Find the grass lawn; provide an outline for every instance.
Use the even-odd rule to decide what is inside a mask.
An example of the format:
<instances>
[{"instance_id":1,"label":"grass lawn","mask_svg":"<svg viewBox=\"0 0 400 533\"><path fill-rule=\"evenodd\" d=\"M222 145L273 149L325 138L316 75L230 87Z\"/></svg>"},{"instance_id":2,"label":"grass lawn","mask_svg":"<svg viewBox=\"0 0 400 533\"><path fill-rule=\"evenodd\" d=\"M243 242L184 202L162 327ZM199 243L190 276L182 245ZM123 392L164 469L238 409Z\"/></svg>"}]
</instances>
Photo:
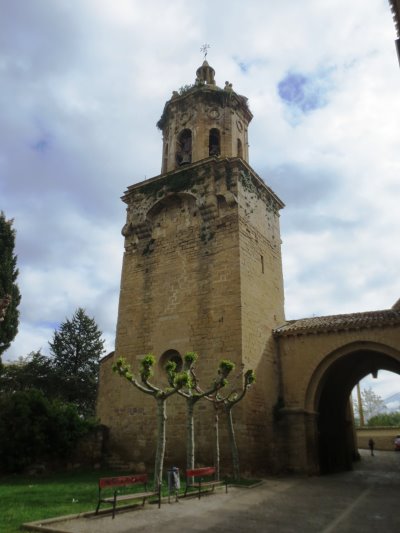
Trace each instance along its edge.
<instances>
[{"instance_id":1,"label":"grass lawn","mask_svg":"<svg viewBox=\"0 0 400 533\"><path fill-rule=\"evenodd\" d=\"M60 472L39 476L13 475L0 477L0 533L21 533L20 525L24 523L49 518L95 510L97 504L98 490L98 478L103 477L123 475L123 473L109 470L81 471ZM250 486L259 480L241 480L238 484ZM163 495L167 494L166 482L163 482ZM181 484L181 492L184 492L184 480ZM130 487L126 489L132 494L134 487ZM141 491L143 486L139 486L136 490Z\"/></svg>"},{"instance_id":2,"label":"grass lawn","mask_svg":"<svg viewBox=\"0 0 400 533\"><path fill-rule=\"evenodd\" d=\"M61 472L39 476L12 475L0 477L0 533L16 533L21 531L19 528L22 523L82 512L94 511L97 505L98 489L98 478L116 475L122 475L122 473L108 470L81 472Z\"/></svg>"}]
</instances>

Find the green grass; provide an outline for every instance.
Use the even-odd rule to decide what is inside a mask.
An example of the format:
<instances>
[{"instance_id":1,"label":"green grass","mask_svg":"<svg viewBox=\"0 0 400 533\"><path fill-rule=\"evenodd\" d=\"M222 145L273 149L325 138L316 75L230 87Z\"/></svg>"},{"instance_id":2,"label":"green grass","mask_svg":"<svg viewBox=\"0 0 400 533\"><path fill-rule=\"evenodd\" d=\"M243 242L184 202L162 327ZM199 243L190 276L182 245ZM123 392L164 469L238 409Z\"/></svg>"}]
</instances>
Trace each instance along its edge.
<instances>
[{"instance_id":1,"label":"green grass","mask_svg":"<svg viewBox=\"0 0 400 533\"><path fill-rule=\"evenodd\" d=\"M102 471L70 472L61 472L35 477L23 475L16 475L4 476L0 478L0 533L21 533L20 525L24 523L43 519L95 510L97 504L98 490L98 479L102 477L123 475L123 473L107 470ZM138 486L138 490L143 488Z\"/></svg>"},{"instance_id":2,"label":"green grass","mask_svg":"<svg viewBox=\"0 0 400 533\"><path fill-rule=\"evenodd\" d=\"M39 476L13 475L0 477L0 533L21 533L20 527L23 523L83 512L94 511L97 505L98 489L98 478L103 477L123 475L123 472L107 470L81 471L60 472ZM251 486L260 481L255 479L242 479L237 482L228 479L228 482L236 485ZM184 493L185 483L182 479L180 493ZM165 481L163 487L163 495L167 495L167 489ZM126 491L132 492L133 487L127 487ZM138 486L136 490L141 491L143 486ZM121 493L125 490L121 487ZM107 506L101 507L107 509Z\"/></svg>"}]
</instances>

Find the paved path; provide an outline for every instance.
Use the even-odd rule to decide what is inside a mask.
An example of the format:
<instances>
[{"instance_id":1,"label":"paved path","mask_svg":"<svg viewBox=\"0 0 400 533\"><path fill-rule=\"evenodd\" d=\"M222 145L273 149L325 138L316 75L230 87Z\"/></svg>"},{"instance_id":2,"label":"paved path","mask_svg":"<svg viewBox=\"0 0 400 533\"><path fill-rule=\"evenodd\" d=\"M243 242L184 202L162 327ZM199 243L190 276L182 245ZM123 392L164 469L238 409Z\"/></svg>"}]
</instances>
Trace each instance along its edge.
<instances>
[{"instance_id":1,"label":"paved path","mask_svg":"<svg viewBox=\"0 0 400 533\"><path fill-rule=\"evenodd\" d=\"M259 487L251 489L240 488L230 488L227 495L223 490L200 499L192 498L169 504L163 504L160 510L151 505L131 511L118 513L114 521L109 515L100 517L80 518L52 523L50 528L42 531L73 533L133 533L137 531L144 533L190 533L211 531L215 533L267 532L276 533L400 533L400 452L379 452L373 457L362 451L362 461L357 464L354 471L329 476L304 478L290 477L265 479Z\"/></svg>"}]
</instances>

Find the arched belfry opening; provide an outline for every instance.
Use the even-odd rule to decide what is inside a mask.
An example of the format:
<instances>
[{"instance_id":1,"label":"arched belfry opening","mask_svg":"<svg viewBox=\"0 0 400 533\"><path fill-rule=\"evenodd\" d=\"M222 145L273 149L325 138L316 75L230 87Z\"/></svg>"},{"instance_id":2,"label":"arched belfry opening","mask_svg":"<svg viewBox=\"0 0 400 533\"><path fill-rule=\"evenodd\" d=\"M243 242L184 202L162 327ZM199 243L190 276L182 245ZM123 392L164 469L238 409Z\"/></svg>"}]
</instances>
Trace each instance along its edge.
<instances>
[{"instance_id":1,"label":"arched belfry opening","mask_svg":"<svg viewBox=\"0 0 400 533\"><path fill-rule=\"evenodd\" d=\"M210 130L209 137L209 156L219 156L221 152L220 139L220 132L217 128L213 128Z\"/></svg>"},{"instance_id":2,"label":"arched belfry opening","mask_svg":"<svg viewBox=\"0 0 400 533\"><path fill-rule=\"evenodd\" d=\"M357 446L355 433L354 420L351 403L351 393L355 385L363 378L369 374L375 375L380 370L388 370L400 375L400 354L386 353L384 347L366 347L362 349L357 348L334 360L321 377L315 400L315 409L317 413L316 432L319 470L322 475L351 469L353 461L357 458Z\"/></svg>"},{"instance_id":3,"label":"arched belfry opening","mask_svg":"<svg viewBox=\"0 0 400 533\"><path fill-rule=\"evenodd\" d=\"M238 137L237 142L237 157L242 158L243 158L243 146L242 142Z\"/></svg>"},{"instance_id":4,"label":"arched belfry opening","mask_svg":"<svg viewBox=\"0 0 400 533\"><path fill-rule=\"evenodd\" d=\"M191 130L186 128L186 129L182 130L179 135L177 140L176 155L176 162L177 166L181 166L186 164L190 164L192 161L192 134Z\"/></svg>"}]
</instances>

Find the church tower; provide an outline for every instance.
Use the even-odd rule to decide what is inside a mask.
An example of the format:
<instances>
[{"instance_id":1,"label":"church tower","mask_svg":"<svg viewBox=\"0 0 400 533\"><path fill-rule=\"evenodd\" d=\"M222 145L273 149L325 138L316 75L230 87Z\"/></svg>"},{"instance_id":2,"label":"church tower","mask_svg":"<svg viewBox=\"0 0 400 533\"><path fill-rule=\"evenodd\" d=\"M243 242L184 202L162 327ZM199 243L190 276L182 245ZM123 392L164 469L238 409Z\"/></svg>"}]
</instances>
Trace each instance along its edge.
<instances>
[{"instance_id":1,"label":"church tower","mask_svg":"<svg viewBox=\"0 0 400 533\"><path fill-rule=\"evenodd\" d=\"M245 398L234 410L237 439L243 465L271 466L274 460L273 411L279 396L279 373L271 330L284 322L284 311L279 212L283 203L249 165L248 127L252 117L246 98L236 93L227 81L223 89L216 85L214 69L205 61L197 70L195 83L172 94L157 125L163 136L161 174L149 180L129 186L122 199L127 204L127 220L122 232L125 238L125 251L122 270L115 352L103 360L101 365L98 410L101 422L110 428L110 446L124 459L133 463L144 462L152 468L155 446L156 422L154 401L111 372L112 362L123 355L137 372L139 359L148 353L154 353L158 362L153 380L166 383L163 367L170 358L179 364L187 351L198 352L197 374L203 388L212 382L221 359L231 359L236 365L236 371L252 369L256 372L256 382ZM166 464L185 467L185 401L174 396L168 403ZM213 412L208 402L199 402L195 412L196 464L211 464L213 455ZM221 465L229 465L230 459L226 430L221 422Z\"/></svg>"}]
</instances>

